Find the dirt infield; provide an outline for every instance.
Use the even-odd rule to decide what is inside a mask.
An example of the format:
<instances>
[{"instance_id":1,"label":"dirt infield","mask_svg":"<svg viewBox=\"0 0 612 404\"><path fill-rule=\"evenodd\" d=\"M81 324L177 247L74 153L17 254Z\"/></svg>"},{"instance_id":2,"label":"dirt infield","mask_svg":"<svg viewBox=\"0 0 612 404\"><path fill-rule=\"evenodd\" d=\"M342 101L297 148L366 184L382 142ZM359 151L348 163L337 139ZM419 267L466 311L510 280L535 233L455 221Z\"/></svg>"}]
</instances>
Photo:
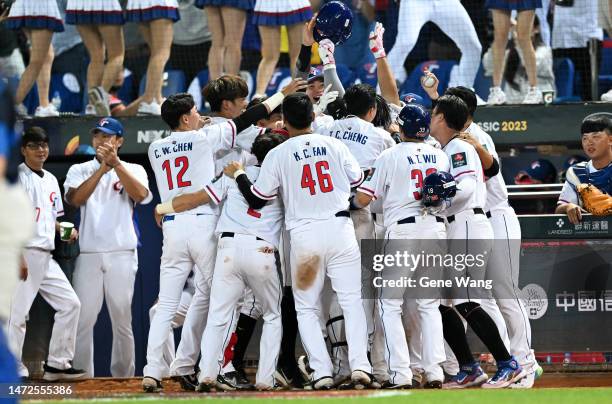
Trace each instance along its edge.
<instances>
[{"instance_id":1,"label":"dirt infield","mask_svg":"<svg viewBox=\"0 0 612 404\"><path fill-rule=\"evenodd\" d=\"M141 378L120 379L106 378L97 378L74 383L75 394L70 398L93 398L123 396L128 396L142 393ZM612 387L612 372L603 372L601 373L545 373L536 383L536 388L583 387ZM214 395L218 395L242 397L257 397L261 398L272 395L277 397L288 396L294 397L301 395L310 396L314 395L321 396L344 396L365 394L369 391L336 391L316 392L299 390L258 393L254 392L216 393L208 393ZM168 379L163 381L164 389L164 395L175 396L182 396L196 394L184 392L177 382Z\"/></svg>"}]
</instances>

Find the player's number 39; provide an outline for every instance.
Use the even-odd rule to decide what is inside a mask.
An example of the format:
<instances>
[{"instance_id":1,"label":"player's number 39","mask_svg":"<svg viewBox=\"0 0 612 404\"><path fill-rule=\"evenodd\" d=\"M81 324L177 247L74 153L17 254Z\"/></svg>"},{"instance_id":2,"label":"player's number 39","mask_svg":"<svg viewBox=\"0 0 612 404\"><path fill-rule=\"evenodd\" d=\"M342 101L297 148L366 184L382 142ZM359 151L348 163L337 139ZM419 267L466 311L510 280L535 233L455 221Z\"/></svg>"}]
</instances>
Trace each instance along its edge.
<instances>
[{"instance_id":1,"label":"player's number 39","mask_svg":"<svg viewBox=\"0 0 612 404\"><path fill-rule=\"evenodd\" d=\"M329 163L326 161L320 161L314 164L317 180L315 181L312 173L311 164L307 164L303 166L301 185L302 188L308 188L311 195L315 195L317 182L318 181L319 188L322 193L326 193L333 190L333 185L331 176L328 172L329 168Z\"/></svg>"}]
</instances>

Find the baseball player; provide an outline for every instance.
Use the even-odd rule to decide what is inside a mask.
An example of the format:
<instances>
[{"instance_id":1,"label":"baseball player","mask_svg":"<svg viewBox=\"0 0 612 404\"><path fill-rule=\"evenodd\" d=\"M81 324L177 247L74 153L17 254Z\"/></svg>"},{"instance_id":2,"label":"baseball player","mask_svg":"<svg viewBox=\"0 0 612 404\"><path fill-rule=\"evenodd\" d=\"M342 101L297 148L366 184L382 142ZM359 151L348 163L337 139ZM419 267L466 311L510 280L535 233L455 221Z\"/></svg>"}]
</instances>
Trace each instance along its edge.
<instances>
[{"instance_id":1,"label":"baseball player","mask_svg":"<svg viewBox=\"0 0 612 404\"><path fill-rule=\"evenodd\" d=\"M422 107L415 104L404 106L397 119L400 126L403 143L398 146L382 153L373 166L372 173L359 188L352 203L357 207L367 206L373 199L383 197L384 225L387 229L387 239L415 240L415 242L403 241L401 247L406 250L421 250L419 239L446 239L444 219L433 215L421 216L421 190L423 178L432 172L449 170L448 160L444 152L424 143L424 138L429 135L429 113ZM390 373L390 388L410 388L413 376L410 367L410 360L408 346L402 323L402 314L403 298L388 298L382 289L379 300L380 311L386 346L385 354ZM439 365L444 360L442 322L439 310L439 298L417 299L424 342L422 363L427 375L428 382L427 387L442 388L443 372ZM403 296L406 288L399 288L397 296Z\"/></svg>"},{"instance_id":2,"label":"baseball player","mask_svg":"<svg viewBox=\"0 0 612 404\"><path fill-rule=\"evenodd\" d=\"M531 347L531 329L528 315L520 297L518 287L519 280L521 229L514 209L509 205L507 190L501 171L494 175L485 169L487 195L485 209L492 225L495 240L487 268L487 277L494 280L492 292L495 300L483 299L481 305L496 322L501 335L510 351L527 373L525 377L517 383L510 385L511 388L529 388L533 386L538 365ZM473 135L462 137L476 148L484 165L483 153L489 153L497 165L499 160L492 138L473 121L473 116L477 106L477 100L473 91L463 86L446 89L446 94L454 95L462 99L468 107L469 113L466 132ZM500 325L494 314L500 311L505 324ZM506 324L508 338L505 334Z\"/></svg>"},{"instance_id":3,"label":"baseball player","mask_svg":"<svg viewBox=\"0 0 612 404\"><path fill-rule=\"evenodd\" d=\"M301 80L294 80L280 92L236 118L216 125L204 126L205 120L198 114L192 97L185 93L173 95L166 100L162 107L162 118L172 130L171 135L152 143L149 148L149 159L154 170L161 200L165 201L162 224L164 239L160 272L160 287L158 309L150 326L147 351L147 365L144 369L143 389L148 392L155 392L161 389L160 379L163 371L163 347L168 335L169 327L178 307L180 296L189 273L196 263L201 280L196 279L196 292L187 315L188 320L199 293L202 297L198 304L205 316L208 310L208 299L213 268L210 263L214 258L216 241L214 234L218 214L214 206L204 205L175 215L169 202L174 196L199 190L215 176L214 156L217 151L236 148L236 135L260 119L264 118L281 103L285 95L305 87Z\"/></svg>"},{"instance_id":4,"label":"baseball player","mask_svg":"<svg viewBox=\"0 0 612 404\"><path fill-rule=\"evenodd\" d=\"M75 354L75 365L84 368L88 377L94 377L94 328L104 300L109 311L113 335L110 373L115 377L132 377L135 371L135 354L131 307L138 262L137 252L138 238L133 219L135 204L147 204L153 199L149 189L146 171L142 166L122 161L117 154L123 142L124 129L121 123L113 118L101 118L92 131L92 143L97 155L88 162L72 165L68 171L64 185L66 202L81 209L80 236L79 242L80 254L77 259L73 280L74 289L81 302L81 306Z\"/></svg>"},{"instance_id":5,"label":"baseball player","mask_svg":"<svg viewBox=\"0 0 612 404\"><path fill-rule=\"evenodd\" d=\"M558 202L555 213L567 215L570 222L575 224L581 222L583 210L583 202L580 197L577 188L581 184L592 184L602 192L612 195L612 122L609 117L602 115L598 116L590 116L584 119L581 126L581 138L583 150L590 160L576 164L569 168L566 177Z\"/></svg>"},{"instance_id":6,"label":"baseball player","mask_svg":"<svg viewBox=\"0 0 612 404\"><path fill-rule=\"evenodd\" d=\"M400 83L406 80L407 75L403 65L406 57L411 51L416 43L421 29L426 22L430 21L434 23L455 42L461 52L460 64L452 70L450 79L449 86L461 85L472 88L480 64L482 48L473 24L467 12L459 0L404 0L400 3L398 31L396 42L389 53L388 60L395 77Z\"/></svg>"},{"instance_id":7,"label":"baseball player","mask_svg":"<svg viewBox=\"0 0 612 404\"><path fill-rule=\"evenodd\" d=\"M238 171L236 176L239 188L253 209L258 209L281 195L285 208L285 223L291 239L291 275L300 334L312 368L314 372L312 383L313 389L329 389L333 384L332 365L320 327L312 326L320 323L321 316L319 302L326 274L330 278L345 317L352 381L359 386L368 386L371 381L371 371L367 356L367 338L366 321L361 299L360 270L360 255L349 213L347 209L350 188L359 184L363 178L363 174L357 162L343 143L339 140L310 133L313 116L313 105L305 93L288 96L283 103L283 112L286 126L291 138L270 152L264 162L256 183L251 187L247 177Z\"/></svg>"},{"instance_id":8,"label":"baseball player","mask_svg":"<svg viewBox=\"0 0 612 404\"><path fill-rule=\"evenodd\" d=\"M60 267L51 257L51 252L54 248L55 233L61 228L56 218L63 215L63 207L60 188L56 179L51 173L42 168L49 155L49 139L45 131L38 127L30 127L22 137L21 152L25 160L19 167L19 182L27 193L34 207L36 225L33 238L28 242L23 254L27 268L27 277L19 283L12 300L8 331L9 342L18 359L19 375L27 378L29 374L21 359L26 330L26 317L38 292L56 312L49 347L49 351L44 368L43 379L47 381L74 380L85 376L85 371L73 367L72 362L74 355L78 319L80 310L80 302L72 287ZM69 241L74 242L78 236L78 232L73 228Z\"/></svg>"},{"instance_id":9,"label":"baseball player","mask_svg":"<svg viewBox=\"0 0 612 404\"><path fill-rule=\"evenodd\" d=\"M462 277L476 280L484 278L484 269L492 246L493 230L483 210L486 200L486 188L482 164L474 147L458 138L458 133L465 127L469 114L467 105L458 97L451 95L444 95L438 99L432 114L431 129L432 136L438 140L450 160L451 168L450 172L456 180L458 191L450 206L445 210L450 251L453 254L481 254L483 266L467 265ZM470 290L455 283L455 288L464 292L461 296L454 294L451 301L453 308L448 303L440 306L442 316L445 338L458 360L461 371L443 386L447 388L463 388L476 385L482 385L487 388L499 388L506 387L522 379L526 374L515 358L510 355L493 320L481 307L479 298L470 298ZM489 379L472 356L465 334L465 330L458 313L462 316L493 355L497 363L498 369L495 375Z\"/></svg>"}]
</instances>

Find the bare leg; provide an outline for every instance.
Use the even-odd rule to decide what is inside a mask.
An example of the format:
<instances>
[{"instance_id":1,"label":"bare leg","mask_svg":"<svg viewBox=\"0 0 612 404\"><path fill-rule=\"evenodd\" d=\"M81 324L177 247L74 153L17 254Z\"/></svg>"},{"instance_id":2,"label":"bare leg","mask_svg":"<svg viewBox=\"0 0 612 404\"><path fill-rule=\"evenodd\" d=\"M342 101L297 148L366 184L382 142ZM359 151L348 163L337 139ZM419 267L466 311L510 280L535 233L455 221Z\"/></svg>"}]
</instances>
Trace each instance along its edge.
<instances>
[{"instance_id":1,"label":"bare leg","mask_svg":"<svg viewBox=\"0 0 612 404\"><path fill-rule=\"evenodd\" d=\"M98 28L105 44L106 45L107 55L106 63L101 81L101 85L107 93L117 78L123 66L125 47L122 26L118 25L100 25Z\"/></svg>"},{"instance_id":2,"label":"bare leg","mask_svg":"<svg viewBox=\"0 0 612 404\"><path fill-rule=\"evenodd\" d=\"M531 36L532 32L535 13L535 10L526 10L518 13L517 18L517 38L518 44L522 50L525 67L528 78L529 84L532 87L537 87L537 82L536 57Z\"/></svg>"},{"instance_id":3,"label":"bare leg","mask_svg":"<svg viewBox=\"0 0 612 404\"><path fill-rule=\"evenodd\" d=\"M206 7L205 9L207 14L208 22L208 26L211 33L211 47L209 51L208 63L209 73L209 80L217 79L221 76L224 65L224 57L225 53L224 44L224 28L221 13L219 7Z\"/></svg>"},{"instance_id":4,"label":"bare leg","mask_svg":"<svg viewBox=\"0 0 612 404\"><path fill-rule=\"evenodd\" d=\"M51 43L53 32L49 30L32 30L27 33L32 43L30 61L25 71L20 80L14 101L18 104L22 103L34 84L40 74L44 64L49 55L49 50ZM48 104L48 92L46 98L45 106Z\"/></svg>"},{"instance_id":5,"label":"bare leg","mask_svg":"<svg viewBox=\"0 0 612 404\"><path fill-rule=\"evenodd\" d=\"M225 73L237 75L240 69L241 55L241 46L245 28L247 15L245 11L237 8L229 7L221 7L221 12L225 35L223 40L224 40L225 55L224 62L224 69Z\"/></svg>"},{"instance_id":6,"label":"bare leg","mask_svg":"<svg viewBox=\"0 0 612 404\"><path fill-rule=\"evenodd\" d=\"M145 90L143 97L143 101L149 103L155 101L160 104L162 100L161 91L163 80L163 72L170 55L170 50L173 37L173 22L168 19L157 19L149 22L150 53L151 53L147 70L147 78Z\"/></svg>"},{"instance_id":7,"label":"bare leg","mask_svg":"<svg viewBox=\"0 0 612 404\"><path fill-rule=\"evenodd\" d=\"M90 58L90 62L87 69L87 85L90 90L101 85L104 68L105 52L104 43L100 34L94 25L76 25L77 30L79 33L88 52Z\"/></svg>"},{"instance_id":8,"label":"bare leg","mask_svg":"<svg viewBox=\"0 0 612 404\"><path fill-rule=\"evenodd\" d=\"M261 37L262 45L261 54L262 52L262 58L257 73L257 83L256 94L264 94L267 86L273 74L280 55L280 27L274 26L258 26Z\"/></svg>"},{"instance_id":9,"label":"bare leg","mask_svg":"<svg viewBox=\"0 0 612 404\"><path fill-rule=\"evenodd\" d=\"M53 47L54 46L50 45L46 57L36 81L38 90L39 103L41 107L45 107L49 105L49 90L51 78L51 69L54 58L54 52Z\"/></svg>"},{"instance_id":10,"label":"bare leg","mask_svg":"<svg viewBox=\"0 0 612 404\"><path fill-rule=\"evenodd\" d=\"M493 63L494 67L493 74L493 86L497 87L501 86L502 78L504 70L505 60L505 53L510 27L510 13L504 10L498 10L494 9L492 12L494 27L494 40L492 44L493 56Z\"/></svg>"},{"instance_id":11,"label":"bare leg","mask_svg":"<svg viewBox=\"0 0 612 404\"><path fill-rule=\"evenodd\" d=\"M289 45L290 65L292 73L292 77L295 73L295 71L297 60L301 47L302 42L302 38L303 24L295 24L290 26L287 26L288 40Z\"/></svg>"}]
</instances>

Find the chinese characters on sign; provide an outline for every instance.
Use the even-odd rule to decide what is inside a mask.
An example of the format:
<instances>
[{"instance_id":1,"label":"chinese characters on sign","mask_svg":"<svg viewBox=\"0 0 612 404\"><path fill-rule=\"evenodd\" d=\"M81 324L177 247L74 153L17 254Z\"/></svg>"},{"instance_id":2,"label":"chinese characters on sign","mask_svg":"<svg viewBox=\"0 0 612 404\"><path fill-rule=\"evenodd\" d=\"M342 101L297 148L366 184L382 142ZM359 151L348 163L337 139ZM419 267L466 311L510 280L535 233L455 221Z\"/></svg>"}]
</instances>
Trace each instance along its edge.
<instances>
[{"instance_id":1,"label":"chinese characters on sign","mask_svg":"<svg viewBox=\"0 0 612 404\"><path fill-rule=\"evenodd\" d=\"M612 312L612 290L606 290L601 292L599 298L596 291L578 291L578 293L569 293L565 291L562 293L557 293L555 301L557 308L562 308L564 312L567 312L574 308L581 312L594 312L598 311L607 312Z\"/></svg>"}]
</instances>

